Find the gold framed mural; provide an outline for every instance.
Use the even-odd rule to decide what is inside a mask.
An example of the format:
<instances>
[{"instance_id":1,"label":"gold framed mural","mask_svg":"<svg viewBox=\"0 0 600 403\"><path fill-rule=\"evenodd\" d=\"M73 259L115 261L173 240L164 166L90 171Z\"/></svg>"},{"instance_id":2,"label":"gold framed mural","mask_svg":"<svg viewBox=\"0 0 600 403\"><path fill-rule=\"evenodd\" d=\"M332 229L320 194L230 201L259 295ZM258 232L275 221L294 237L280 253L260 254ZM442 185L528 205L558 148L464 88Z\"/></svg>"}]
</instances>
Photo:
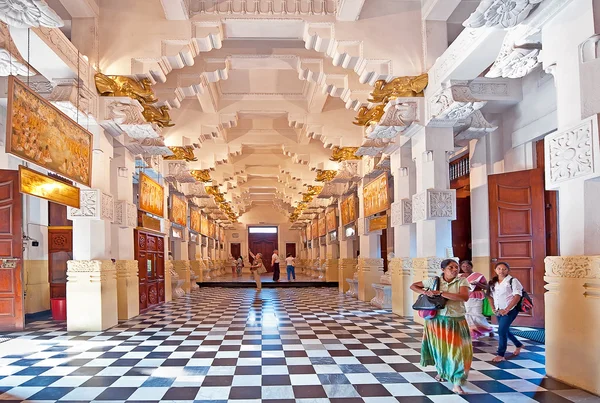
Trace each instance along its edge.
<instances>
[{"instance_id":1,"label":"gold framed mural","mask_svg":"<svg viewBox=\"0 0 600 403\"><path fill-rule=\"evenodd\" d=\"M341 215L342 225L345 226L357 220L356 196L355 194L352 194L342 201L341 206Z\"/></svg>"},{"instance_id":2,"label":"gold framed mural","mask_svg":"<svg viewBox=\"0 0 600 403\"><path fill-rule=\"evenodd\" d=\"M6 152L86 186L91 187L92 153L93 135L75 122L50 103L31 90L23 83L13 76L8 77L8 90L6 146Z\"/></svg>"},{"instance_id":3,"label":"gold framed mural","mask_svg":"<svg viewBox=\"0 0 600 403\"><path fill-rule=\"evenodd\" d=\"M363 191L364 207L364 212L365 218L389 209L388 184L387 173L384 173L364 187Z\"/></svg>"},{"instance_id":4,"label":"gold framed mural","mask_svg":"<svg viewBox=\"0 0 600 403\"><path fill-rule=\"evenodd\" d=\"M80 207L80 190L79 188L57 180L48 176L20 165L19 168L19 184L20 192L57 203L79 209Z\"/></svg>"},{"instance_id":5,"label":"gold framed mural","mask_svg":"<svg viewBox=\"0 0 600 403\"><path fill-rule=\"evenodd\" d=\"M171 194L171 221L184 227L188 226L187 225L187 202L184 197L176 194Z\"/></svg>"},{"instance_id":6,"label":"gold framed mural","mask_svg":"<svg viewBox=\"0 0 600 403\"><path fill-rule=\"evenodd\" d=\"M191 230L200 233L201 229L201 215L200 210L196 207L190 207L190 226Z\"/></svg>"},{"instance_id":7,"label":"gold framed mural","mask_svg":"<svg viewBox=\"0 0 600 403\"><path fill-rule=\"evenodd\" d=\"M201 218L200 233L203 235L208 236L209 231L208 222L208 218L205 214L201 214Z\"/></svg>"},{"instance_id":8,"label":"gold framed mural","mask_svg":"<svg viewBox=\"0 0 600 403\"><path fill-rule=\"evenodd\" d=\"M164 188L144 173L140 173L139 178L139 209L143 211L160 217L164 217Z\"/></svg>"},{"instance_id":9,"label":"gold framed mural","mask_svg":"<svg viewBox=\"0 0 600 403\"><path fill-rule=\"evenodd\" d=\"M383 216L375 217L370 219L369 222L369 232L381 230L387 228L388 218L387 214Z\"/></svg>"},{"instance_id":10,"label":"gold framed mural","mask_svg":"<svg viewBox=\"0 0 600 403\"><path fill-rule=\"evenodd\" d=\"M318 223L319 236L325 236L326 234L326 216L322 214L319 216Z\"/></svg>"},{"instance_id":11,"label":"gold framed mural","mask_svg":"<svg viewBox=\"0 0 600 403\"><path fill-rule=\"evenodd\" d=\"M313 239L314 239L318 238L319 234L318 224L318 220L316 217L312 222L312 229L311 231Z\"/></svg>"},{"instance_id":12,"label":"gold framed mural","mask_svg":"<svg viewBox=\"0 0 600 403\"><path fill-rule=\"evenodd\" d=\"M215 239L215 222L212 220L208 220L208 236L213 239Z\"/></svg>"},{"instance_id":13,"label":"gold framed mural","mask_svg":"<svg viewBox=\"0 0 600 403\"><path fill-rule=\"evenodd\" d=\"M326 212L326 223L327 233L334 231L337 229L336 211L335 209L331 209Z\"/></svg>"}]
</instances>

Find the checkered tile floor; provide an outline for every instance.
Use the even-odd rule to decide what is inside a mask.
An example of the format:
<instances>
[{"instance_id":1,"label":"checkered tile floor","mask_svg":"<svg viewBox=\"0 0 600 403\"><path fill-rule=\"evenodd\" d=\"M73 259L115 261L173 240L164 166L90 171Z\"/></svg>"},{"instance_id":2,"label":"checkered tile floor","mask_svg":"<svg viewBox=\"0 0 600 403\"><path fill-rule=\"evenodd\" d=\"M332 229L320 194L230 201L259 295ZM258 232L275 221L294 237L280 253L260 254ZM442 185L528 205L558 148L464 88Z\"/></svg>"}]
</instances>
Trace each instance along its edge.
<instances>
[{"instance_id":1,"label":"checkered tile floor","mask_svg":"<svg viewBox=\"0 0 600 403\"><path fill-rule=\"evenodd\" d=\"M537 402L600 401L595 397L544 376L544 346L526 342L526 348L519 358L498 364L489 363L494 349L494 339L475 343L475 360L466 389L470 394L464 397L452 395L449 384L435 382L433 369L418 366L422 327L410 321L341 295L333 289L264 289L259 293L252 289L200 289L190 296L162 306L105 332L67 333L63 325L47 322L35 322L24 332L9 334L18 338L0 345L0 401L163 402L224 401L371 402Z\"/></svg>"}]
</instances>

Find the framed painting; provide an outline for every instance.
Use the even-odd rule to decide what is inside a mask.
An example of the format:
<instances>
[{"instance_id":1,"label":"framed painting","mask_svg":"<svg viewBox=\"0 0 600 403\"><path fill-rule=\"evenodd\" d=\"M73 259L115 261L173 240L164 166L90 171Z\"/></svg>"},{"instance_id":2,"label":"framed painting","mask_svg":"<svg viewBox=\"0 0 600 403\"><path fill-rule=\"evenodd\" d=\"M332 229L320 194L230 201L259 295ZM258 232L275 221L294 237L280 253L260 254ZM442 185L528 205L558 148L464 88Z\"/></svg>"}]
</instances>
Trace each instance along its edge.
<instances>
[{"instance_id":1,"label":"framed painting","mask_svg":"<svg viewBox=\"0 0 600 403\"><path fill-rule=\"evenodd\" d=\"M388 209L389 207L388 186L387 173L383 173L363 188L364 210L365 217L368 217Z\"/></svg>"},{"instance_id":2,"label":"framed painting","mask_svg":"<svg viewBox=\"0 0 600 403\"><path fill-rule=\"evenodd\" d=\"M335 209L331 209L326 212L326 223L327 233L334 231L337 229L336 211Z\"/></svg>"},{"instance_id":3,"label":"framed painting","mask_svg":"<svg viewBox=\"0 0 600 403\"><path fill-rule=\"evenodd\" d=\"M215 222L211 220L209 220L208 223L208 234L209 238L215 239Z\"/></svg>"},{"instance_id":4,"label":"framed painting","mask_svg":"<svg viewBox=\"0 0 600 403\"><path fill-rule=\"evenodd\" d=\"M341 206L341 213L342 225L345 226L357 220L356 199L356 194L352 194L342 201Z\"/></svg>"},{"instance_id":5,"label":"framed painting","mask_svg":"<svg viewBox=\"0 0 600 403\"><path fill-rule=\"evenodd\" d=\"M380 230L388 228L387 227L388 221L388 217L389 216L385 215L384 216L380 216L372 218L369 221L369 232L371 232Z\"/></svg>"},{"instance_id":6,"label":"framed painting","mask_svg":"<svg viewBox=\"0 0 600 403\"><path fill-rule=\"evenodd\" d=\"M326 234L326 216L322 214L319 217L318 222L319 236L325 236Z\"/></svg>"},{"instance_id":7,"label":"framed painting","mask_svg":"<svg viewBox=\"0 0 600 403\"><path fill-rule=\"evenodd\" d=\"M191 230L200 233L201 227L201 215L200 210L196 207L190 207L190 226Z\"/></svg>"},{"instance_id":8,"label":"framed painting","mask_svg":"<svg viewBox=\"0 0 600 403\"><path fill-rule=\"evenodd\" d=\"M184 197L176 194L171 194L171 221L186 228L187 224L187 202Z\"/></svg>"},{"instance_id":9,"label":"framed painting","mask_svg":"<svg viewBox=\"0 0 600 403\"><path fill-rule=\"evenodd\" d=\"M208 236L209 230L208 222L208 218L205 214L201 214L201 220L200 233L203 235Z\"/></svg>"},{"instance_id":10,"label":"framed painting","mask_svg":"<svg viewBox=\"0 0 600 403\"><path fill-rule=\"evenodd\" d=\"M8 87L6 152L86 186L91 187L92 153L93 135L75 122L50 103L31 90L24 83L12 76L8 77Z\"/></svg>"},{"instance_id":11,"label":"framed painting","mask_svg":"<svg viewBox=\"0 0 600 403\"><path fill-rule=\"evenodd\" d=\"M143 211L160 217L164 217L164 188L159 184L143 173L140 173L139 178L139 209Z\"/></svg>"},{"instance_id":12,"label":"framed painting","mask_svg":"<svg viewBox=\"0 0 600 403\"><path fill-rule=\"evenodd\" d=\"M308 241L312 240L312 227L310 223L306 225L306 241Z\"/></svg>"},{"instance_id":13,"label":"framed painting","mask_svg":"<svg viewBox=\"0 0 600 403\"><path fill-rule=\"evenodd\" d=\"M80 188L65 183L20 165L19 168L19 183L20 193L27 194L57 203L79 209L80 207Z\"/></svg>"},{"instance_id":14,"label":"framed painting","mask_svg":"<svg viewBox=\"0 0 600 403\"><path fill-rule=\"evenodd\" d=\"M314 239L318 238L319 234L318 224L318 220L316 217L312 222L312 229L311 231L313 239Z\"/></svg>"}]
</instances>

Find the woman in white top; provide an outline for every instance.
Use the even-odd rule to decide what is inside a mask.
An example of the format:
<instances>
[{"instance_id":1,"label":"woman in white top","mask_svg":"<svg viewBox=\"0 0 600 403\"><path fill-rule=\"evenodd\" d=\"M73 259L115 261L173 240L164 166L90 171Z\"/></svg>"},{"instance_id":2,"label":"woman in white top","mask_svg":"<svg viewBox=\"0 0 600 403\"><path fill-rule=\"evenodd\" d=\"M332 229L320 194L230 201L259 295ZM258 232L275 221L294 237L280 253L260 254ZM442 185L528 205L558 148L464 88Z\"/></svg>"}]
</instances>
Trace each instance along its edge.
<instances>
[{"instance_id":1,"label":"woman in white top","mask_svg":"<svg viewBox=\"0 0 600 403\"><path fill-rule=\"evenodd\" d=\"M288 281L291 281L292 276L294 280L296 279L295 274L295 259L290 252L287 256L285 260L286 264L287 277Z\"/></svg>"},{"instance_id":2,"label":"woman in white top","mask_svg":"<svg viewBox=\"0 0 600 403\"><path fill-rule=\"evenodd\" d=\"M505 360L504 356L507 348L507 339L509 339L515 344L516 348L513 354L515 356L520 354L523 345L510 331L510 326L517 316L519 312L518 306L522 297L523 287L519 280L513 277L509 274L510 268L508 264L504 262L500 262L496 264L495 271L496 275L490 280L488 290L488 295L492 297L493 301L494 310L498 320L498 330L499 344L496 356L492 361L495 362L500 362Z\"/></svg>"}]
</instances>

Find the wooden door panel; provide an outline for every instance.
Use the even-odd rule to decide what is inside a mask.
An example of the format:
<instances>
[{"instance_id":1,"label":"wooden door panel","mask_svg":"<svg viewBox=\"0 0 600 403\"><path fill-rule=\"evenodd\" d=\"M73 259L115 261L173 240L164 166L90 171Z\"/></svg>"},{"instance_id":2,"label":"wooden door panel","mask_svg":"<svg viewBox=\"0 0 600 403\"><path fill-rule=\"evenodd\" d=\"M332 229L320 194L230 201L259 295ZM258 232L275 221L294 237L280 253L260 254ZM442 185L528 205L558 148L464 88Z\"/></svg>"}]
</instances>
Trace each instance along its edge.
<instances>
[{"instance_id":1,"label":"wooden door panel","mask_svg":"<svg viewBox=\"0 0 600 403\"><path fill-rule=\"evenodd\" d=\"M290 254L294 257L296 257L296 244L294 243L286 243L286 252L285 256L287 257L288 254Z\"/></svg>"},{"instance_id":2,"label":"wooden door panel","mask_svg":"<svg viewBox=\"0 0 600 403\"><path fill-rule=\"evenodd\" d=\"M0 263L0 311L0 331L20 330L24 328L24 302L22 276L22 198L19 192L19 182L18 171L0 170Z\"/></svg>"},{"instance_id":3,"label":"wooden door panel","mask_svg":"<svg viewBox=\"0 0 600 403\"><path fill-rule=\"evenodd\" d=\"M539 169L489 176L490 238L491 268L492 274L497 261L506 261L511 267L511 274L522 283L526 291L531 294L534 304L534 310L529 314L521 314L514 324L525 326L544 327L544 260L546 253L544 186L544 171Z\"/></svg>"},{"instance_id":4,"label":"wooden door panel","mask_svg":"<svg viewBox=\"0 0 600 403\"><path fill-rule=\"evenodd\" d=\"M154 234L134 230L135 244L135 257L138 262L138 273L140 298L139 302L141 311L145 310L157 304L165 301L164 276L164 238ZM152 269L150 274L148 270L148 262L152 262Z\"/></svg>"}]
</instances>

